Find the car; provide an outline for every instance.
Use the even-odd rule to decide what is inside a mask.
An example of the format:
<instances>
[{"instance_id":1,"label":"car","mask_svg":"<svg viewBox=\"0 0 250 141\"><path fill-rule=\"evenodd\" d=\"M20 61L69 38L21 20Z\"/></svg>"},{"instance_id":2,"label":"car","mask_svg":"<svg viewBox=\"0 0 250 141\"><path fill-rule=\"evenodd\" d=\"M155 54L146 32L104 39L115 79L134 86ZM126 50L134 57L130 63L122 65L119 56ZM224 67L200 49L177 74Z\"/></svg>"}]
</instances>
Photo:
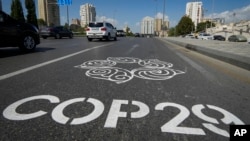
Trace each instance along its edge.
<instances>
[{"instance_id":1,"label":"car","mask_svg":"<svg viewBox=\"0 0 250 141\"><path fill-rule=\"evenodd\" d=\"M116 29L111 23L107 22L91 22L86 29L86 34L88 41L92 41L93 39L97 39L101 40L104 39L110 41L108 40L114 39L116 42L117 38L117 31Z\"/></svg>"},{"instance_id":2,"label":"car","mask_svg":"<svg viewBox=\"0 0 250 141\"><path fill-rule=\"evenodd\" d=\"M214 35L214 40L225 41L225 37L224 37L220 35Z\"/></svg>"},{"instance_id":3,"label":"car","mask_svg":"<svg viewBox=\"0 0 250 141\"><path fill-rule=\"evenodd\" d=\"M186 38L193 39L197 38L192 34L188 34L184 36Z\"/></svg>"},{"instance_id":4,"label":"car","mask_svg":"<svg viewBox=\"0 0 250 141\"><path fill-rule=\"evenodd\" d=\"M18 47L22 50L27 51L34 51L36 47L36 45L40 44L40 38L38 29L34 25L22 22L21 22L10 17L9 15L2 11L0 11L0 47Z\"/></svg>"},{"instance_id":5,"label":"car","mask_svg":"<svg viewBox=\"0 0 250 141\"><path fill-rule=\"evenodd\" d=\"M213 40L214 38L214 37L207 33L201 33L198 35L198 39L207 40Z\"/></svg>"},{"instance_id":6,"label":"car","mask_svg":"<svg viewBox=\"0 0 250 141\"><path fill-rule=\"evenodd\" d=\"M122 30L117 30L117 36L120 37L125 37L126 35L126 33Z\"/></svg>"},{"instance_id":7,"label":"car","mask_svg":"<svg viewBox=\"0 0 250 141\"><path fill-rule=\"evenodd\" d=\"M140 37L140 34L139 33L135 33L134 36L135 37Z\"/></svg>"},{"instance_id":8,"label":"car","mask_svg":"<svg viewBox=\"0 0 250 141\"><path fill-rule=\"evenodd\" d=\"M48 27L42 28L40 32L40 36L44 39L47 39L49 37L54 37L56 39L61 39L63 37L73 38L73 32L66 28L62 26L57 26L53 27Z\"/></svg>"},{"instance_id":9,"label":"car","mask_svg":"<svg viewBox=\"0 0 250 141\"><path fill-rule=\"evenodd\" d=\"M231 35L230 37L229 35L228 41L231 42L247 42L247 38L242 35Z\"/></svg>"}]
</instances>

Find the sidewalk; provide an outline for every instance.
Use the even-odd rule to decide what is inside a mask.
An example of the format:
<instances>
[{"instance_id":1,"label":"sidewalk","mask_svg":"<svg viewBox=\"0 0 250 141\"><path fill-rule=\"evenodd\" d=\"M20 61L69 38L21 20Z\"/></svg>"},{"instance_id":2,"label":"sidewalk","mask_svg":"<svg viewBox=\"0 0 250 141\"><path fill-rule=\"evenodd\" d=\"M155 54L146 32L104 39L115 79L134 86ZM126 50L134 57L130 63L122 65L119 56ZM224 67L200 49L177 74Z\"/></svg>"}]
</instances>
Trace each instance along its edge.
<instances>
[{"instance_id":1,"label":"sidewalk","mask_svg":"<svg viewBox=\"0 0 250 141\"><path fill-rule=\"evenodd\" d=\"M245 69L250 70L250 44L246 42L234 42L222 41L206 40L190 39L179 37L166 37L164 38L158 38L160 39L168 41L179 45L184 47L198 52L215 58L226 62L237 66Z\"/></svg>"}]
</instances>

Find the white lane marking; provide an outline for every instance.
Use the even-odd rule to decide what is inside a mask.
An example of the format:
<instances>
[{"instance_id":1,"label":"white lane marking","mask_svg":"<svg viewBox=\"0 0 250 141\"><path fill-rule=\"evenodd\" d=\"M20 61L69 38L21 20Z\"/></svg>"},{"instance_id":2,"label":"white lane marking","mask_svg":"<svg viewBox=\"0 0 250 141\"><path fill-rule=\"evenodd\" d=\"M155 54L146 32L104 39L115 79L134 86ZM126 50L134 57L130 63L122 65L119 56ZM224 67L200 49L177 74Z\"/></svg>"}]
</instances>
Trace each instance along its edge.
<instances>
[{"instance_id":1,"label":"white lane marking","mask_svg":"<svg viewBox=\"0 0 250 141\"><path fill-rule=\"evenodd\" d=\"M127 55L131 53L131 51L132 53L135 48L140 47L138 46L140 45L136 44L134 45L133 45L131 49L127 52L125 54Z\"/></svg>"},{"instance_id":2,"label":"white lane marking","mask_svg":"<svg viewBox=\"0 0 250 141\"><path fill-rule=\"evenodd\" d=\"M213 75L204 68L187 57L186 57L180 53L176 52L176 54L186 62L190 64L191 66L197 70L207 78L205 79L207 79L212 82L216 82L216 83L221 85L214 76L215 75Z\"/></svg>"},{"instance_id":3,"label":"white lane marking","mask_svg":"<svg viewBox=\"0 0 250 141\"><path fill-rule=\"evenodd\" d=\"M91 50L103 47L105 47L113 44L111 43L112 44L100 45L102 46L97 46L87 49L74 53L68 55L52 60L42 63L26 68L10 73L0 76L0 80L2 80L18 75L32 70L48 65L62 60L75 56L79 54L84 53Z\"/></svg>"}]
</instances>

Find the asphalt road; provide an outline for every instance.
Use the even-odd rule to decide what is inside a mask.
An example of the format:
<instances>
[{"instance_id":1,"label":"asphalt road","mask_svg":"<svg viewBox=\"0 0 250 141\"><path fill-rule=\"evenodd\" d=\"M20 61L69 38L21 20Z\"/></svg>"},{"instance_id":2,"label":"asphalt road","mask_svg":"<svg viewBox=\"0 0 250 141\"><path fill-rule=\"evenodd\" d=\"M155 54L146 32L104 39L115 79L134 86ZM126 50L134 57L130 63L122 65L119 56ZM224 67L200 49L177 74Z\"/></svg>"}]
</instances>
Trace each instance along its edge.
<instances>
[{"instance_id":1,"label":"asphalt road","mask_svg":"<svg viewBox=\"0 0 250 141\"><path fill-rule=\"evenodd\" d=\"M155 38L118 38L118 41L98 41L88 42L84 37L78 37L71 39L64 38L56 40L52 38L45 40L41 39L41 44L37 47L37 51L33 53L22 53L16 48L0 48L0 141L40 141L44 140L53 141L73 141L77 140L86 141L161 141L165 140L188 141L220 141L229 140L229 124L250 124L250 104L249 100L250 84L249 80L250 72L193 52Z\"/></svg>"}]
</instances>

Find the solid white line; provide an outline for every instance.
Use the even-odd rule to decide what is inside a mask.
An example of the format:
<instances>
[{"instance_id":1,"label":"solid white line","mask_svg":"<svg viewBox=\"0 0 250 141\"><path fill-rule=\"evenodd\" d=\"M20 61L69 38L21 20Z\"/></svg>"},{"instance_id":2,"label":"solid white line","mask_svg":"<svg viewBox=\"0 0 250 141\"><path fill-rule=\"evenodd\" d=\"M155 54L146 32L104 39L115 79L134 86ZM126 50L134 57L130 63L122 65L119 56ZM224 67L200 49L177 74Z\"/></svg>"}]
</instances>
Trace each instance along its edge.
<instances>
[{"instance_id":1,"label":"solid white line","mask_svg":"<svg viewBox=\"0 0 250 141\"><path fill-rule=\"evenodd\" d=\"M91 50L107 46L111 45L113 44L106 44L108 45L103 45L94 47L87 49L71 54L65 56L52 60L42 63L26 68L10 73L0 76L0 80L3 80L17 75L33 70L47 65L63 60L74 56L79 54L84 53Z\"/></svg>"}]
</instances>

